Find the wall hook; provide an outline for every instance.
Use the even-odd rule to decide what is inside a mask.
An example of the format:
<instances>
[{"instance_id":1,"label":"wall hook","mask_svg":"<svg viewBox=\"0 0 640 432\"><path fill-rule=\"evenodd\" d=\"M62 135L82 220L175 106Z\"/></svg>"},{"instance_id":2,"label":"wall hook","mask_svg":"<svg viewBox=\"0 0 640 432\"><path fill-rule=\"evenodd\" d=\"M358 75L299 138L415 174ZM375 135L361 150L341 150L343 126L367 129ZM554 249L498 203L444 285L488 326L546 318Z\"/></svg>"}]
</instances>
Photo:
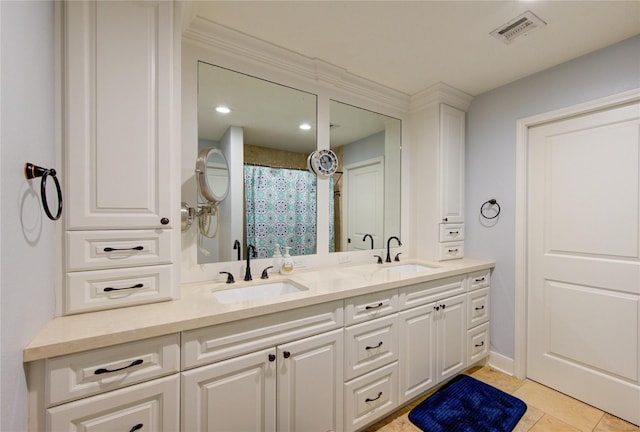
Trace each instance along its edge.
<instances>
[{"instance_id":1,"label":"wall hook","mask_svg":"<svg viewBox=\"0 0 640 432\"><path fill-rule=\"evenodd\" d=\"M48 169L40 167L31 163L25 163L24 168L24 176L28 181L37 177L42 177L41 184L41 196L43 208L48 218L55 221L61 217L63 205L62 193L60 184L57 178L55 169ZM58 205L57 212L54 217L50 211L46 195L46 182L49 175L53 179L56 188L58 200Z\"/></svg>"}]
</instances>

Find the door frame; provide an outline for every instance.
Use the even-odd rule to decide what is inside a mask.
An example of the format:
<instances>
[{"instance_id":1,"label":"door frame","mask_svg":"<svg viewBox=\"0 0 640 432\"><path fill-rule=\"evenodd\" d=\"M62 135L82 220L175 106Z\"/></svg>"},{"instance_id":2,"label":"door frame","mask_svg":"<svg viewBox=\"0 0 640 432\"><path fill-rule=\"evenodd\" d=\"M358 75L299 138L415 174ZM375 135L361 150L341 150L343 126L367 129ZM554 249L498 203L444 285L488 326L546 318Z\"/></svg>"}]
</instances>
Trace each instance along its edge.
<instances>
[{"instance_id":1,"label":"door frame","mask_svg":"<svg viewBox=\"0 0 640 432\"><path fill-rule=\"evenodd\" d=\"M516 172L515 223L515 317L513 375L520 380L527 377L527 321L528 267L528 248L527 235L529 227L527 217L528 213L529 163L529 144L528 140L529 128L542 124L613 107L618 105L640 101L640 88L632 90L547 112L520 119L516 123Z\"/></svg>"}]
</instances>

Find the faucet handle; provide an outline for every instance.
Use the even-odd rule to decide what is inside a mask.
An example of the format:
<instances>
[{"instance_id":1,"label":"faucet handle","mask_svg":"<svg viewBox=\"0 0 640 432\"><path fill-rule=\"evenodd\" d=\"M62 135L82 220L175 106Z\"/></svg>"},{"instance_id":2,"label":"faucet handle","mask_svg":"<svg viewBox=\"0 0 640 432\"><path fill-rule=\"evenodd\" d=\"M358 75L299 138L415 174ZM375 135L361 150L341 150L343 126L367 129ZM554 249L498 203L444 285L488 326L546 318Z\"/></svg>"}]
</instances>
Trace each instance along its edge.
<instances>
[{"instance_id":1,"label":"faucet handle","mask_svg":"<svg viewBox=\"0 0 640 432\"><path fill-rule=\"evenodd\" d=\"M233 277L232 273L223 271L222 271L218 273L220 273L221 274L227 274L227 278L226 283L228 284L235 283L234 277Z\"/></svg>"},{"instance_id":2,"label":"faucet handle","mask_svg":"<svg viewBox=\"0 0 640 432\"><path fill-rule=\"evenodd\" d=\"M400 254L401 256L402 252L400 252L396 254L394 260L394 261L398 262L400 261L399 256Z\"/></svg>"},{"instance_id":3,"label":"faucet handle","mask_svg":"<svg viewBox=\"0 0 640 432\"><path fill-rule=\"evenodd\" d=\"M268 270L274 267L272 266L267 266L262 272L261 279L268 279Z\"/></svg>"},{"instance_id":4,"label":"faucet handle","mask_svg":"<svg viewBox=\"0 0 640 432\"><path fill-rule=\"evenodd\" d=\"M383 261L381 256L379 255L372 255L377 258L377 264L383 264Z\"/></svg>"}]
</instances>

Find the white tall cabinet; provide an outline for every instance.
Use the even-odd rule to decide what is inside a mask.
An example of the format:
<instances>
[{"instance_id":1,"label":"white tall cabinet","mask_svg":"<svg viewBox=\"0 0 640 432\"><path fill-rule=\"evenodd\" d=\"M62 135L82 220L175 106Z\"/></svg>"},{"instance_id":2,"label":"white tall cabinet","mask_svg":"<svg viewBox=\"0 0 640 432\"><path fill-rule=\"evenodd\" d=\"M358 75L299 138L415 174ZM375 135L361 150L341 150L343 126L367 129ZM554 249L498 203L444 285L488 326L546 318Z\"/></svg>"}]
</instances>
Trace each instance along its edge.
<instances>
[{"instance_id":1,"label":"white tall cabinet","mask_svg":"<svg viewBox=\"0 0 640 432\"><path fill-rule=\"evenodd\" d=\"M64 162L63 177L65 189L64 279L59 312L67 314L171 299L176 291L173 266L172 238L177 225L177 209L173 209L174 195L174 145L178 127L176 78L176 51L179 59L179 32L174 32L174 3L166 1L68 1L56 3L59 28L61 128L60 132ZM117 272L109 271L116 267L122 269Z\"/></svg>"},{"instance_id":2,"label":"white tall cabinet","mask_svg":"<svg viewBox=\"0 0 640 432\"><path fill-rule=\"evenodd\" d=\"M414 241L412 245L412 256L434 260L446 260L464 257L464 181L465 159L465 111L473 98L443 84L438 84L417 97L417 101L422 100L422 105L413 108L409 124L411 147L411 189L412 203L411 230ZM435 185L435 187L424 187L428 185Z\"/></svg>"}]
</instances>

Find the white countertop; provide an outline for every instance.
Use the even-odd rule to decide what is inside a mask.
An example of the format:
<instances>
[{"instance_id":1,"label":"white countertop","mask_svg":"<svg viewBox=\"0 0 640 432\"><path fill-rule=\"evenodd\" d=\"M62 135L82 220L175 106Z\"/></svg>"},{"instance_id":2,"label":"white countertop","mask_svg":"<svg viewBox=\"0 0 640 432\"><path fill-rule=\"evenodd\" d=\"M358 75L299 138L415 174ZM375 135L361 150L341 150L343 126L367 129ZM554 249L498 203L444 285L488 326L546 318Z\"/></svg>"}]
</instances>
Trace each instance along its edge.
<instances>
[{"instance_id":1,"label":"white countertop","mask_svg":"<svg viewBox=\"0 0 640 432\"><path fill-rule=\"evenodd\" d=\"M23 351L23 360L27 362L164 335L326 302L442 278L493 268L495 263L464 258L450 261L434 262L411 260L383 265L373 264L334 267L297 271L290 276L273 275L267 280L258 279L250 282L238 282L232 285L220 281L183 284L181 299L164 302L54 318L45 325ZM227 304L219 303L210 292L214 291L283 280L289 280L305 287L308 290L263 299ZM401 273L384 270L390 266L407 264L414 263L437 267L424 272L414 273Z\"/></svg>"}]
</instances>

